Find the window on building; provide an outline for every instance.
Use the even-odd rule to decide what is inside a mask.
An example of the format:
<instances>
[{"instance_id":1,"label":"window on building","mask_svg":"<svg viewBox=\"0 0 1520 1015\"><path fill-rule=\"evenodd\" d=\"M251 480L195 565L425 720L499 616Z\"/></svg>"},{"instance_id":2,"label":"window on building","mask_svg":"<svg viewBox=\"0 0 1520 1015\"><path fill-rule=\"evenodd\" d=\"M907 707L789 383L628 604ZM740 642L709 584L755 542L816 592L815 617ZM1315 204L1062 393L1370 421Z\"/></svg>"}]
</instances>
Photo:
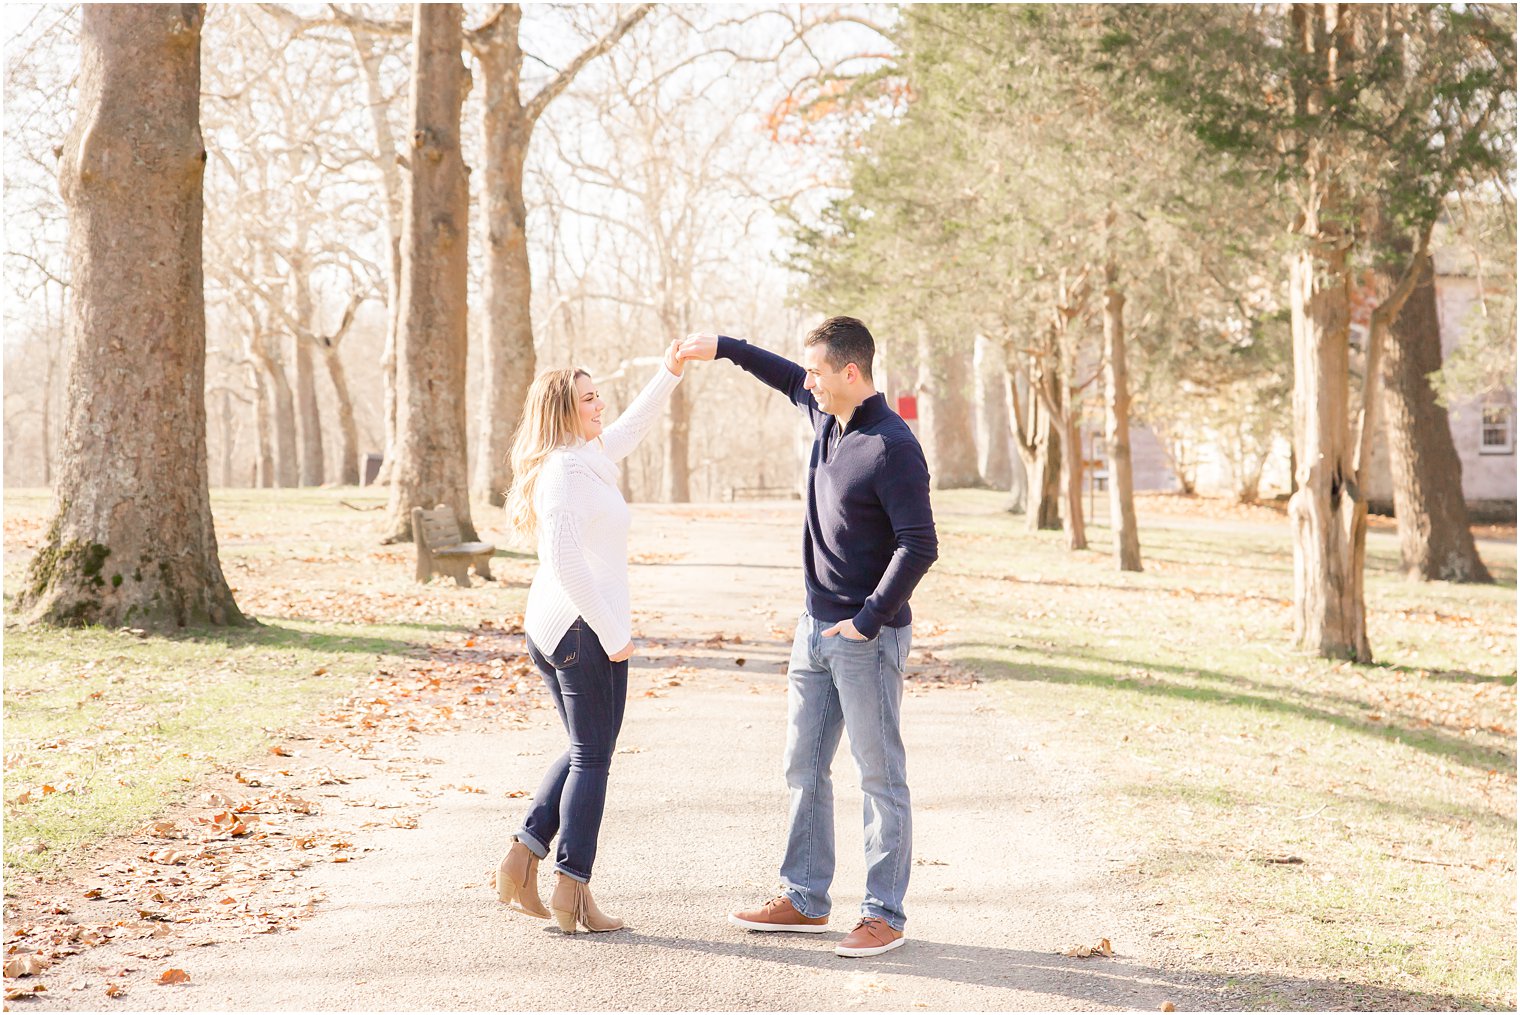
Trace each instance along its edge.
<instances>
[{"instance_id":1,"label":"window on building","mask_svg":"<svg viewBox=\"0 0 1520 1015\"><path fill-rule=\"evenodd\" d=\"M1484 454L1514 454L1514 414L1510 406L1492 405L1483 407L1480 452Z\"/></svg>"}]
</instances>

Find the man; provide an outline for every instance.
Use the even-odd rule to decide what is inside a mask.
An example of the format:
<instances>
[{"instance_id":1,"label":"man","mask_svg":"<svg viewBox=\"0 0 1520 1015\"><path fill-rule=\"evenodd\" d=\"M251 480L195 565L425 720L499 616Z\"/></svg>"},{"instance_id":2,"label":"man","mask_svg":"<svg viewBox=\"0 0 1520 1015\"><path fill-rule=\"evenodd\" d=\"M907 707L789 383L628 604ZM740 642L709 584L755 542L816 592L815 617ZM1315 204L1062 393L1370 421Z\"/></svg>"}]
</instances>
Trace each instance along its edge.
<instances>
[{"instance_id":1,"label":"man","mask_svg":"<svg viewBox=\"0 0 1520 1015\"><path fill-rule=\"evenodd\" d=\"M822 933L827 930L835 856L831 764L843 731L848 731L864 794L866 881L861 920L834 950L845 957L876 955L901 946L906 919L903 904L911 867L911 810L900 724L903 672L911 637L910 594L938 556L926 461L917 439L872 384L874 340L864 324L850 317L833 317L806 337L802 366L737 339L710 334L688 335L679 354L686 359L726 358L785 395L809 416L816 430L808 474L804 560L807 608L796 629L789 668L789 713L784 765L791 798L787 844L780 872L784 893L757 909L731 913L730 922L753 931Z\"/></svg>"}]
</instances>

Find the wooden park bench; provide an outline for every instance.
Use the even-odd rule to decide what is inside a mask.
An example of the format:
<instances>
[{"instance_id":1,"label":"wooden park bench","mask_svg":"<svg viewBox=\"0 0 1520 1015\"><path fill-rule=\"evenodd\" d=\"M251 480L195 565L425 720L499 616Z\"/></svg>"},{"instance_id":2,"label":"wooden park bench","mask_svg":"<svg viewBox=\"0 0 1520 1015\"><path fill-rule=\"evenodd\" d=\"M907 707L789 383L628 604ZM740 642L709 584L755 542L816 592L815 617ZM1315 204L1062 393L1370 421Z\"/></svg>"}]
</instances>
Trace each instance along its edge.
<instances>
[{"instance_id":1,"label":"wooden park bench","mask_svg":"<svg viewBox=\"0 0 1520 1015\"><path fill-rule=\"evenodd\" d=\"M495 551L495 546L482 542L462 542L457 519L451 507L440 505L430 510L418 507L412 509L412 529L417 551L416 577L419 582L428 582L436 573L453 577L459 586L469 588L472 584L467 573L473 564L477 574L485 580L493 580L488 563Z\"/></svg>"}]
</instances>

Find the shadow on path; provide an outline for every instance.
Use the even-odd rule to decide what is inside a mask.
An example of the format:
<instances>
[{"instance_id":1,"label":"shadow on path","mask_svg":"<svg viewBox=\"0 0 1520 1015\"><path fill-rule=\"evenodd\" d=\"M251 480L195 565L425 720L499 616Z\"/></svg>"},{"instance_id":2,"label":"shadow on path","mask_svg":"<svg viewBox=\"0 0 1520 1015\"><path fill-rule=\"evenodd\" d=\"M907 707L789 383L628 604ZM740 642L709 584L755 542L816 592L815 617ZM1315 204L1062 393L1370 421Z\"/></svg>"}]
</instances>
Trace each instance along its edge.
<instances>
[{"instance_id":1,"label":"shadow on path","mask_svg":"<svg viewBox=\"0 0 1520 1015\"><path fill-rule=\"evenodd\" d=\"M832 945L842 934L823 935L827 949L812 934L799 941L796 935L749 935L736 941L642 934L633 926L626 934L584 935L588 942L615 951L627 946L653 946L698 957L739 958L837 972L844 966L863 973L902 976L990 988L1057 995L1077 1001L1135 1006L1134 994L1171 1001L1180 1007L1205 1010L1349 1008L1360 1010L1472 1010L1486 1007L1480 999L1464 995L1404 991L1381 985L1322 979L1231 973L1214 970L1168 970L1131 962L1122 956L1112 959L1076 959L1050 953L955 944L912 937L903 948L876 957L844 960L832 954ZM546 927L544 932L557 935L559 931Z\"/></svg>"}]
</instances>

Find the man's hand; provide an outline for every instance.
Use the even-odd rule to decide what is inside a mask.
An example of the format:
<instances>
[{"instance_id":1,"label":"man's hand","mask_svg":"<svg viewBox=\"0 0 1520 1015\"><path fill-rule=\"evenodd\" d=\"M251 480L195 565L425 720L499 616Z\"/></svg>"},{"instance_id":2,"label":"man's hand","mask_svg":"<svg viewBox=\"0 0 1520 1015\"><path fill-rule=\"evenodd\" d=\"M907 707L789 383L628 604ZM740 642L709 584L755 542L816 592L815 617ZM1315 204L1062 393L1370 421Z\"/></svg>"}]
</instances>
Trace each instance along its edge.
<instances>
[{"instance_id":1,"label":"man's hand","mask_svg":"<svg viewBox=\"0 0 1520 1015\"><path fill-rule=\"evenodd\" d=\"M664 361L667 369L676 376L682 376L685 360L680 356L681 340L672 340L665 353Z\"/></svg>"},{"instance_id":2,"label":"man's hand","mask_svg":"<svg viewBox=\"0 0 1520 1015\"><path fill-rule=\"evenodd\" d=\"M631 640L624 648L609 656L609 661L614 663L629 660L635 651L633 642Z\"/></svg>"},{"instance_id":3,"label":"man's hand","mask_svg":"<svg viewBox=\"0 0 1520 1015\"><path fill-rule=\"evenodd\" d=\"M853 624L852 620L846 619L821 632L822 637L840 636L849 641L864 641L869 640L859 633Z\"/></svg>"},{"instance_id":4,"label":"man's hand","mask_svg":"<svg viewBox=\"0 0 1520 1015\"><path fill-rule=\"evenodd\" d=\"M713 360L716 353L718 336L713 333L694 333L688 335L680 345L680 357L684 360L698 359L703 360Z\"/></svg>"}]
</instances>

